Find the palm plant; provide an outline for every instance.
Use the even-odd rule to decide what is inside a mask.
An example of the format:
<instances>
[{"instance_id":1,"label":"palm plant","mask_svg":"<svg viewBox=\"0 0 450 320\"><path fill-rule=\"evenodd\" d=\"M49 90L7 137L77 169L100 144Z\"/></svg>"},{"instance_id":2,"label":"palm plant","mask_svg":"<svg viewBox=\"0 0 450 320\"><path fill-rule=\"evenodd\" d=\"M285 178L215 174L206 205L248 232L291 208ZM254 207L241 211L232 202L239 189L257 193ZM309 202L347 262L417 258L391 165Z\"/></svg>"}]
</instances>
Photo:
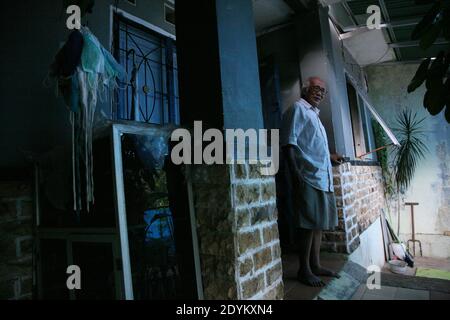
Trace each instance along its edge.
<instances>
[{"instance_id":1,"label":"palm plant","mask_svg":"<svg viewBox=\"0 0 450 320\"><path fill-rule=\"evenodd\" d=\"M419 161L425 157L425 153L429 150L423 141L425 131L423 128L423 122L426 118L418 119L417 113L414 113L410 110L405 109L397 116L396 120L397 126L393 129L399 139L400 145L393 150L393 173L397 189L398 203L398 221L397 232L399 235L400 223L400 193L407 190L413 178Z\"/></svg>"},{"instance_id":2,"label":"palm plant","mask_svg":"<svg viewBox=\"0 0 450 320\"><path fill-rule=\"evenodd\" d=\"M423 140L425 131L423 128L423 122L426 118L418 119L417 114L405 109L396 118L397 126L393 129L396 133L401 145L393 150L394 154L394 172L396 185L398 191L404 191L409 187L414 175L419 160L424 158L428 149Z\"/></svg>"}]
</instances>

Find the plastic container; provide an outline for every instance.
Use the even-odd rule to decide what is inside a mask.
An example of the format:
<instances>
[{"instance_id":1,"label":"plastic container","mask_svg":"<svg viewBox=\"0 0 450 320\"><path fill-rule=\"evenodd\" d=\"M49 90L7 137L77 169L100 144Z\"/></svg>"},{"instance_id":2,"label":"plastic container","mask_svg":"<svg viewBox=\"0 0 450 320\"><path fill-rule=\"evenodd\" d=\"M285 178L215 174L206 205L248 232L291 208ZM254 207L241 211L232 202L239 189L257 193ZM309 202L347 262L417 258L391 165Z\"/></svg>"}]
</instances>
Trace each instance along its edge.
<instances>
[{"instance_id":1,"label":"plastic container","mask_svg":"<svg viewBox=\"0 0 450 320\"><path fill-rule=\"evenodd\" d=\"M406 270L407 264L405 261L397 260L391 260L388 262L390 270L394 273L401 274L405 274Z\"/></svg>"}]
</instances>

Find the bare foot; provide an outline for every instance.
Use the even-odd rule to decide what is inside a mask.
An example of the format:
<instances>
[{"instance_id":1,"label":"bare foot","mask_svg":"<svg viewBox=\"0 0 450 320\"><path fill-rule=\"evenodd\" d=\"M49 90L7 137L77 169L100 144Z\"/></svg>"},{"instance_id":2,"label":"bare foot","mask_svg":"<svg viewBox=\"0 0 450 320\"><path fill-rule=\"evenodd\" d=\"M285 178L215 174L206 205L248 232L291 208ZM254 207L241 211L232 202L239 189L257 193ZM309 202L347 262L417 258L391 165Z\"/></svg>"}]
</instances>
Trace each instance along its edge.
<instances>
[{"instance_id":1,"label":"bare foot","mask_svg":"<svg viewBox=\"0 0 450 320\"><path fill-rule=\"evenodd\" d=\"M340 278L340 275L337 273L331 270L327 269L323 267L315 267L317 268L312 268L312 271L314 275L321 276L332 277L336 278Z\"/></svg>"},{"instance_id":2,"label":"bare foot","mask_svg":"<svg viewBox=\"0 0 450 320\"><path fill-rule=\"evenodd\" d=\"M325 284L322 280L309 271L304 271L300 270L297 274L297 280L308 286L317 287L323 287Z\"/></svg>"}]
</instances>

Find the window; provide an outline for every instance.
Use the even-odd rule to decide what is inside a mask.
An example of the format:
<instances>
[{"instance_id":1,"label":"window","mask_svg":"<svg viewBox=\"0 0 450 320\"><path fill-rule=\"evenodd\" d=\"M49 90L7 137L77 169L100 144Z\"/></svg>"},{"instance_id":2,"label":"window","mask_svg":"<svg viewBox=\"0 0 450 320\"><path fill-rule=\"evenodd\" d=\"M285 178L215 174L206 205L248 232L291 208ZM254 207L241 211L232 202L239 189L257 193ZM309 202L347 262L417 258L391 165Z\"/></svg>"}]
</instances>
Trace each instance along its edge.
<instances>
[{"instance_id":1,"label":"window","mask_svg":"<svg viewBox=\"0 0 450 320\"><path fill-rule=\"evenodd\" d=\"M175 10L173 4L170 4L166 3L164 7L165 9L165 21L171 24L175 25Z\"/></svg>"},{"instance_id":2,"label":"window","mask_svg":"<svg viewBox=\"0 0 450 320\"><path fill-rule=\"evenodd\" d=\"M372 131L370 116L367 111L366 104L362 98L358 93L352 83L348 79L347 84L347 90L349 102L351 120L355 153L356 158L369 152L373 149L374 145L374 141ZM368 159L374 159L375 154L371 154L364 158Z\"/></svg>"},{"instance_id":3,"label":"window","mask_svg":"<svg viewBox=\"0 0 450 320\"><path fill-rule=\"evenodd\" d=\"M368 106L362 98L361 96L357 96L359 97L359 102L361 121L362 126L364 135L364 140L366 148L366 153L371 151L371 150L375 149L376 145L375 146L375 141L372 129L372 118L370 114L370 112L368 112ZM371 159L375 159L375 153L373 154L367 155L367 158Z\"/></svg>"},{"instance_id":4,"label":"window","mask_svg":"<svg viewBox=\"0 0 450 320\"><path fill-rule=\"evenodd\" d=\"M127 76L126 81L120 83L113 106L113 117L117 120L127 120L157 124L179 124L179 104L177 70L176 48L174 40L159 34L119 15L115 15L114 24L114 50L116 58L125 69Z\"/></svg>"},{"instance_id":5,"label":"window","mask_svg":"<svg viewBox=\"0 0 450 320\"><path fill-rule=\"evenodd\" d=\"M376 160L376 153L374 152L376 147L375 139L372 126L372 122L375 121L380 125L391 142L390 144L382 147L383 149L389 145L393 145L400 146L398 140L378 113L357 91L350 80L347 77L347 88L352 128L355 153L356 158L364 160Z\"/></svg>"}]
</instances>

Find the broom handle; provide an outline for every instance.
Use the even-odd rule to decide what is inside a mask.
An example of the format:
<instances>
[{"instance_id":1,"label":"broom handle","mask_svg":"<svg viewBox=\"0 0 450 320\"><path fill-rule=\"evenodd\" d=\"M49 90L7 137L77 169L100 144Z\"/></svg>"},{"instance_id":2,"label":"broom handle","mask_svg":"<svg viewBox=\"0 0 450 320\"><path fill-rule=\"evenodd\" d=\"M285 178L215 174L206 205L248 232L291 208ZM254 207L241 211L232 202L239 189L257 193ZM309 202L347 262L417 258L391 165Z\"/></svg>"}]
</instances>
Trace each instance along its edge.
<instances>
[{"instance_id":1,"label":"broom handle","mask_svg":"<svg viewBox=\"0 0 450 320\"><path fill-rule=\"evenodd\" d=\"M383 146L371 151L359 156L356 157L360 159L361 159L366 156L373 153L384 149L394 144L393 143Z\"/></svg>"}]
</instances>

